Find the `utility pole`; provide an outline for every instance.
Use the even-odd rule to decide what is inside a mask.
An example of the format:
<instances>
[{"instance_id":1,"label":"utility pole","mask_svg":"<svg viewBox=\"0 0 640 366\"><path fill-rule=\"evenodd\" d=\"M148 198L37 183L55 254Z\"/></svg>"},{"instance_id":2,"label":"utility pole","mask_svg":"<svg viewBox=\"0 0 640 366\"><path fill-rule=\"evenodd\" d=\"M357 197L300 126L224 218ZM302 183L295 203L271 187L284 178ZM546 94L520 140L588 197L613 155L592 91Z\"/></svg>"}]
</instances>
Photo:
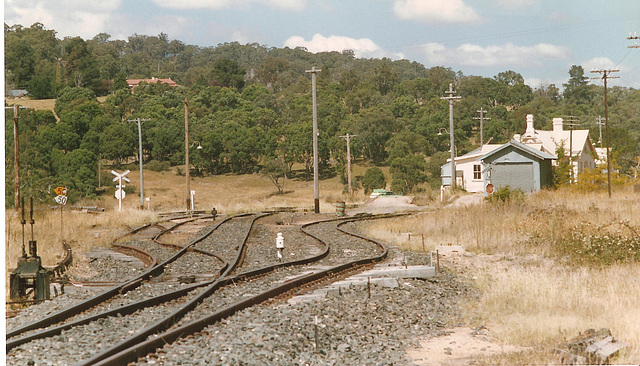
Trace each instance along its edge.
<instances>
[{"instance_id":1,"label":"utility pole","mask_svg":"<svg viewBox=\"0 0 640 366\"><path fill-rule=\"evenodd\" d=\"M456 187L455 153L454 136L453 113L453 102L462 98L459 96L454 96L455 92L453 89L451 82L449 85L449 90L444 92L449 96L439 98L441 99L448 100L449 104L449 130L450 136L451 158L451 185L452 191Z\"/></svg>"},{"instance_id":2,"label":"utility pole","mask_svg":"<svg viewBox=\"0 0 640 366\"><path fill-rule=\"evenodd\" d=\"M575 175L574 168L572 152L573 152L572 135L573 130L574 126L578 126L580 124L576 123L574 123L578 121L575 116L565 116L565 120L569 123L563 123L564 125L569 126L570 131L569 148L569 153L570 175L569 183L573 183L575 179L574 180Z\"/></svg>"},{"instance_id":3,"label":"utility pole","mask_svg":"<svg viewBox=\"0 0 640 366\"><path fill-rule=\"evenodd\" d=\"M338 137L344 138L346 139L347 147L347 168L348 186L348 190L349 196L351 196L353 192L352 193L351 174L351 163L350 144L350 140L353 136L354 137L358 135L350 135L347 133L346 135L340 136Z\"/></svg>"},{"instance_id":4,"label":"utility pole","mask_svg":"<svg viewBox=\"0 0 640 366\"><path fill-rule=\"evenodd\" d=\"M190 175L189 150L189 130L188 125L189 127L188 118L188 100L186 97L183 102L184 103L185 117L185 164L186 186L186 191L187 195L186 202L187 212L189 212L191 205Z\"/></svg>"},{"instance_id":5,"label":"utility pole","mask_svg":"<svg viewBox=\"0 0 640 366\"><path fill-rule=\"evenodd\" d=\"M25 106L20 106L17 104L12 105L14 106L9 107L5 107L5 109L13 109L14 117L14 208L17 212L20 208L20 194L19 161L19 135L18 124L19 114L18 112L20 108L30 108Z\"/></svg>"},{"instance_id":6,"label":"utility pole","mask_svg":"<svg viewBox=\"0 0 640 366\"><path fill-rule=\"evenodd\" d=\"M484 117L484 113L488 112L481 107L481 109L476 111L479 113L480 113L480 117L473 117L473 119L480 120L480 147L482 148L483 144L484 146L483 133L483 121L485 120L489 120L492 118Z\"/></svg>"},{"instance_id":7,"label":"utility pole","mask_svg":"<svg viewBox=\"0 0 640 366\"><path fill-rule=\"evenodd\" d=\"M602 127L604 124L604 120L600 115L599 117L598 115L596 124L598 125L599 129L599 138L598 142L600 145L601 148L602 146Z\"/></svg>"},{"instance_id":8,"label":"utility pole","mask_svg":"<svg viewBox=\"0 0 640 366\"><path fill-rule=\"evenodd\" d=\"M317 114L317 108L316 85L316 74L322 70L316 69L314 65L311 70L306 70L307 73L311 73L312 77L312 91L313 113L313 144L314 166L314 212L319 214L319 193L318 170L318 137Z\"/></svg>"},{"instance_id":9,"label":"utility pole","mask_svg":"<svg viewBox=\"0 0 640 366\"><path fill-rule=\"evenodd\" d=\"M143 164L142 145L141 130L141 126L142 122L150 121L150 119L142 119L139 118L131 120L126 120L129 122L136 122L138 127L139 139L139 155L140 177L140 209L144 209L144 195L143 172Z\"/></svg>"},{"instance_id":10,"label":"utility pole","mask_svg":"<svg viewBox=\"0 0 640 366\"><path fill-rule=\"evenodd\" d=\"M609 130L608 113L607 90L607 78L618 78L616 77L608 76L609 73L616 72L620 71L617 69L612 69L602 70L599 69L590 71L593 73L601 73L604 81L604 95L605 117L605 126L606 148L607 172L608 190L608 194L610 198L612 194L611 189L611 178L610 151ZM599 79L598 77L593 79Z\"/></svg>"}]
</instances>

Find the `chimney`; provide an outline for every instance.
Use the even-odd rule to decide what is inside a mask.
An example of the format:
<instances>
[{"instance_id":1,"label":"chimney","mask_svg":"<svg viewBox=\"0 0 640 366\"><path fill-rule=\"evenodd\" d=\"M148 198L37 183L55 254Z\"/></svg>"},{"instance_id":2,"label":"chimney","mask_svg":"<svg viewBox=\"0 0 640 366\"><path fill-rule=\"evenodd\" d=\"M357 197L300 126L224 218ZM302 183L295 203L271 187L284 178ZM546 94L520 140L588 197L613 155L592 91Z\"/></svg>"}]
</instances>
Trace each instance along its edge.
<instances>
[{"instance_id":1,"label":"chimney","mask_svg":"<svg viewBox=\"0 0 640 366\"><path fill-rule=\"evenodd\" d=\"M553 118L553 132L562 132L563 130L563 119L561 118Z\"/></svg>"},{"instance_id":2,"label":"chimney","mask_svg":"<svg viewBox=\"0 0 640 366\"><path fill-rule=\"evenodd\" d=\"M525 134L529 135L533 135L535 132L534 125L533 127L534 119L534 118L532 114L529 114L526 116L527 126Z\"/></svg>"}]
</instances>

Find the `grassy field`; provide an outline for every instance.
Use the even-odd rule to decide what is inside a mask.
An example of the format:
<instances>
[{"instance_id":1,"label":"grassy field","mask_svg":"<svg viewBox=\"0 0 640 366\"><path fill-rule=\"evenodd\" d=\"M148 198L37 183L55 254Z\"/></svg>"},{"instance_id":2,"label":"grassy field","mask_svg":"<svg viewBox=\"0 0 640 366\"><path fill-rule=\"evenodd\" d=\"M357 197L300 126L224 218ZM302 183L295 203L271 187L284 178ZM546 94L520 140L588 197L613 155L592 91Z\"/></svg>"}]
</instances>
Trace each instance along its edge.
<instances>
[{"instance_id":1,"label":"grassy field","mask_svg":"<svg viewBox=\"0 0 640 366\"><path fill-rule=\"evenodd\" d=\"M107 187L99 199L79 201L76 206L97 206L105 208L105 212L99 215L70 210L66 207L61 216L59 210L46 207L38 207L35 213L34 237L39 243L39 252L46 266L54 266L60 258L62 239L71 244L73 250L82 251L95 246L108 246L115 237L127 228L139 226L156 219L159 212L186 210L186 177L174 170L162 172L144 171L144 196L150 200L144 202L145 210L140 210L140 179L139 170L133 170L127 176L131 182L125 184L127 193L122 202L122 212L118 212L118 201L114 195L116 182ZM190 189L195 191L194 209L210 211L214 208L220 213L229 214L289 207L301 210L314 210L313 181L286 180L284 194L277 194L277 189L267 178L257 174L247 175L225 175L205 177L191 177ZM367 198L361 190L350 197L342 194L343 186L337 177L320 181L320 212L335 212L335 203L342 199L349 204L363 203ZM8 269L15 267L22 245L22 228L17 214L9 208L6 212L6 249L5 264ZM26 225L26 241L30 240L30 226ZM110 170L106 170L101 173L111 177ZM366 167L357 167L353 170L358 172ZM55 206L52 196L51 207Z\"/></svg>"},{"instance_id":2,"label":"grassy field","mask_svg":"<svg viewBox=\"0 0 640 366\"><path fill-rule=\"evenodd\" d=\"M465 305L464 319L470 327L487 326L495 337L503 343L525 347L525 351L481 361L486 365L547 364L556 361L550 350L590 328L610 328L615 338L632 345L616 362L623 364L638 364L640 359L640 265L637 260L640 243L640 196L630 191L618 192L610 199L604 194L578 194L560 191L537 193L521 203L501 205L487 204L458 208L448 207L406 218L375 224L366 228L369 235L414 250L422 250L420 236L424 233L426 250L433 250L437 245L462 244L470 254L457 258L443 259L444 263L472 281L480 289L481 297ZM610 247L623 242L630 254ZM408 241L407 232L411 233L414 240Z\"/></svg>"}]
</instances>

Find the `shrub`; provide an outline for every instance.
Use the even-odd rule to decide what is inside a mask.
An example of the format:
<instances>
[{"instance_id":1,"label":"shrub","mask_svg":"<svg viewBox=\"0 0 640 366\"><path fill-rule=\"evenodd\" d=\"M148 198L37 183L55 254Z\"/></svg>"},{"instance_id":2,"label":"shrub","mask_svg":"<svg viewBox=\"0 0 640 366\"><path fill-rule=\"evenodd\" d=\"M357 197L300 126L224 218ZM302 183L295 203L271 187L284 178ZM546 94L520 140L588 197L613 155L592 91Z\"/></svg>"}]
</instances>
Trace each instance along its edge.
<instances>
[{"instance_id":1,"label":"shrub","mask_svg":"<svg viewBox=\"0 0 640 366\"><path fill-rule=\"evenodd\" d=\"M619 263L640 262L640 228L634 227L627 222L616 222L601 226L586 222L570 230L567 236L559 241L557 248L558 254L570 263L580 265L585 264L597 266L606 266Z\"/></svg>"},{"instance_id":2,"label":"shrub","mask_svg":"<svg viewBox=\"0 0 640 366\"><path fill-rule=\"evenodd\" d=\"M492 194L487 197L488 202L513 203L523 203L525 200L525 194L522 190L518 189L511 189L511 187L507 185L508 186L502 187L497 190Z\"/></svg>"}]
</instances>

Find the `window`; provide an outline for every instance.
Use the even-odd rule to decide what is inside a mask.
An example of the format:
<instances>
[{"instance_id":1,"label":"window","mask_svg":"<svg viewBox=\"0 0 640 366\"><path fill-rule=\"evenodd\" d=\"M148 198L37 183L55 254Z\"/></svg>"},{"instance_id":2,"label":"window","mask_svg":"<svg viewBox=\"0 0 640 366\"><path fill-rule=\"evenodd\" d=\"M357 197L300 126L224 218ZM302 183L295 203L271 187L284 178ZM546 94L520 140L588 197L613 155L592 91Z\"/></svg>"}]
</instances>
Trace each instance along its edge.
<instances>
[{"instance_id":1,"label":"window","mask_svg":"<svg viewBox=\"0 0 640 366\"><path fill-rule=\"evenodd\" d=\"M476 163L473 167L473 179L476 180L481 180L482 178L482 174L481 165L477 164Z\"/></svg>"}]
</instances>

